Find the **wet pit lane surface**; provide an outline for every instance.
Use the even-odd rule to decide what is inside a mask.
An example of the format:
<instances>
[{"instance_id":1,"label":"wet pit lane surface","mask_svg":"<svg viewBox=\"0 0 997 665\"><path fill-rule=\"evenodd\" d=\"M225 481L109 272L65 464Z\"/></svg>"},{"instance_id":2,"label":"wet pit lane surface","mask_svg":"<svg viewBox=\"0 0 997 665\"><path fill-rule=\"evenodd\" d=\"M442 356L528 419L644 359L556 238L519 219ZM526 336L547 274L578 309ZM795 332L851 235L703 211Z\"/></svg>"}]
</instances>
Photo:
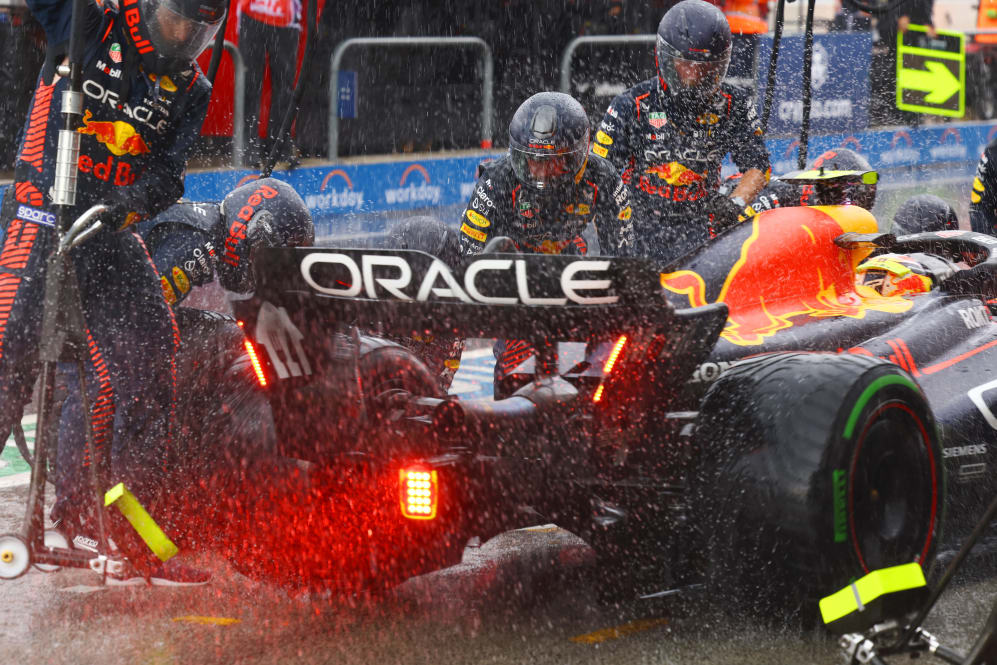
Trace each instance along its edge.
<instances>
[{"instance_id":1,"label":"wet pit lane surface","mask_svg":"<svg viewBox=\"0 0 997 665\"><path fill-rule=\"evenodd\" d=\"M122 664L273 663L401 664L418 663L835 663L844 662L833 640L819 631L702 615L697 604L681 597L616 605L600 602L584 572L591 574L592 554L580 540L551 526L506 533L477 548L468 548L460 566L411 580L381 599L292 592L248 579L223 560L206 555L191 561L214 574L210 585L195 588L99 587L96 574L87 571L33 572L0 585L0 650L10 663ZM945 595L926 627L954 649L967 651L997 594L992 558L976 560L961 582ZM0 526L4 531L19 526L27 488L0 489Z\"/></svg>"}]
</instances>

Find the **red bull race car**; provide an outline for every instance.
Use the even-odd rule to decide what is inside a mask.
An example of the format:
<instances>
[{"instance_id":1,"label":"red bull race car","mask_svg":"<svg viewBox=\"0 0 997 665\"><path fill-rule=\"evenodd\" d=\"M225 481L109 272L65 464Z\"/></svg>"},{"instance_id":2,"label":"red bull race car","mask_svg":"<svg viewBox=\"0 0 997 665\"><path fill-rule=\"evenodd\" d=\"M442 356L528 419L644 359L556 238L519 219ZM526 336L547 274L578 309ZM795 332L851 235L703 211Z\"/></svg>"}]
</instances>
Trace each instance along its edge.
<instances>
[{"instance_id":1,"label":"red bull race car","mask_svg":"<svg viewBox=\"0 0 997 665\"><path fill-rule=\"evenodd\" d=\"M303 578L342 581L344 574L383 584L458 562L466 541L539 521L554 522L586 539L599 554L601 575L643 595L705 581L750 605L801 607L870 570L915 560L929 573L937 556L972 525L995 490L990 473L997 433L997 331L988 304L997 294L997 238L958 230L901 237L879 233L873 215L856 205L767 210L666 269L638 259L498 254L475 256L454 270L428 254L404 250L348 248L269 249L256 264L257 293L236 305L259 381L272 409L281 454L309 468L308 500L292 499L287 520L270 519L270 564ZM538 351L517 370L527 380L503 399L461 399L443 394L417 357L379 335L528 339ZM868 282L870 267L921 257L920 288L889 292Z\"/></svg>"}]
</instances>

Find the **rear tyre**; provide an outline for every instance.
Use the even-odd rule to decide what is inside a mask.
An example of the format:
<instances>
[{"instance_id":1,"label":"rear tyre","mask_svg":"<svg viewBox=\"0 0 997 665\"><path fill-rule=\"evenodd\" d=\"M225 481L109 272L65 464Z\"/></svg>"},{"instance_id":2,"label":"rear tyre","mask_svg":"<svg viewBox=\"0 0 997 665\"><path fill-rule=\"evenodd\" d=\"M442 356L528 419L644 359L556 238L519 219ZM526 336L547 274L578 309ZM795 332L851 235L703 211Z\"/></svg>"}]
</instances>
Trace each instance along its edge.
<instances>
[{"instance_id":1,"label":"rear tyre","mask_svg":"<svg viewBox=\"0 0 997 665\"><path fill-rule=\"evenodd\" d=\"M263 490L260 483L273 477L276 457L276 436L268 398L258 382L243 345L245 338L234 318L217 313L189 308L177 308L176 315L183 342L177 357L177 393L174 458L172 462L175 505L172 513L180 516L174 524L183 545L197 549L209 548L252 532L260 526L247 523L244 508L250 496Z\"/></svg>"},{"instance_id":2,"label":"rear tyre","mask_svg":"<svg viewBox=\"0 0 997 665\"><path fill-rule=\"evenodd\" d=\"M918 386L904 370L881 359L850 355L777 354L745 362L728 371L711 387L703 402L697 432L699 461L694 498L711 599L743 609L814 616L817 600L871 570L918 560L927 573L933 562L941 529L944 484L941 450L932 414Z\"/></svg>"}]
</instances>

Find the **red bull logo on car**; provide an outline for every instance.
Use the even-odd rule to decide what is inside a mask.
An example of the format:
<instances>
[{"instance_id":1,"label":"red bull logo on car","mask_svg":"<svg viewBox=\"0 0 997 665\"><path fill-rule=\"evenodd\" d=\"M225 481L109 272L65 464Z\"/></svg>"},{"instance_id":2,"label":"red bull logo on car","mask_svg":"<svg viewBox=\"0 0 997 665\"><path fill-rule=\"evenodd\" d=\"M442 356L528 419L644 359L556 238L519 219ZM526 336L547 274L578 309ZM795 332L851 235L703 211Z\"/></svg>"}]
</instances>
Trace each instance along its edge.
<instances>
[{"instance_id":1,"label":"red bull logo on car","mask_svg":"<svg viewBox=\"0 0 997 665\"><path fill-rule=\"evenodd\" d=\"M93 121L91 110L86 110L82 121L84 125L76 129L78 133L85 135L92 135L110 151L114 156L130 155L135 156L150 153L149 147L131 124L123 121Z\"/></svg>"},{"instance_id":2,"label":"red bull logo on car","mask_svg":"<svg viewBox=\"0 0 997 665\"><path fill-rule=\"evenodd\" d=\"M876 231L876 222L871 213L856 206L820 206L805 208L780 208L764 212L751 220L752 231L742 244L740 254L729 270L715 302L725 302L729 308L728 320L721 337L731 343L741 346L760 345L768 338L809 318L843 317L864 318L868 311L899 313L909 310L913 302L901 297L882 297L871 290L856 291L854 266L868 254L868 250L847 250L834 245L834 238L846 232L872 233ZM707 304L706 286L701 275L689 269L662 275L662 285L671 292L685 296L693 307ZM792 261L787 261L787 248L792 248Z\"/></svg>"}]
</instances>

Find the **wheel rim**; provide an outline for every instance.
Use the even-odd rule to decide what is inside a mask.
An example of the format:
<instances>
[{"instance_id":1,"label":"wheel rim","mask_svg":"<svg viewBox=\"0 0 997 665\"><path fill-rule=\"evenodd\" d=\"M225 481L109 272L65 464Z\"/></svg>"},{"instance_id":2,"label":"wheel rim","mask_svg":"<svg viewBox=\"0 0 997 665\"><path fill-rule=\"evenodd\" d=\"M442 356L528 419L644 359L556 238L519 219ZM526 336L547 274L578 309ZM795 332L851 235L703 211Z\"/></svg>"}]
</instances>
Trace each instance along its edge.
<instances>
[{"instance_id":1,"label":"wheel rim","mask_svg":"<svg viewBox=\"0 0 997 665\"><path fill-rule=\"evenodd\" d=\"M20 537L12 535L0 536L0 579L12 579L18 577L26 572L30 566L30 553L26 544Z\"/></svg>"},{"instance_id":2,"label":"wheel rim","mask_svg":"<svg viewBox=\"0 0 997 665\"><path fill-rule=\"evenodd\" d=\"M853 457L849 483L849 517L852 540L860 563L865 571L915 560L923 561L930 550L934 532L938 501L937 472L927 429L919 416L904 403L890 402L879 407L868 420L857 443Z\"/></svg>"}]
</instances>

